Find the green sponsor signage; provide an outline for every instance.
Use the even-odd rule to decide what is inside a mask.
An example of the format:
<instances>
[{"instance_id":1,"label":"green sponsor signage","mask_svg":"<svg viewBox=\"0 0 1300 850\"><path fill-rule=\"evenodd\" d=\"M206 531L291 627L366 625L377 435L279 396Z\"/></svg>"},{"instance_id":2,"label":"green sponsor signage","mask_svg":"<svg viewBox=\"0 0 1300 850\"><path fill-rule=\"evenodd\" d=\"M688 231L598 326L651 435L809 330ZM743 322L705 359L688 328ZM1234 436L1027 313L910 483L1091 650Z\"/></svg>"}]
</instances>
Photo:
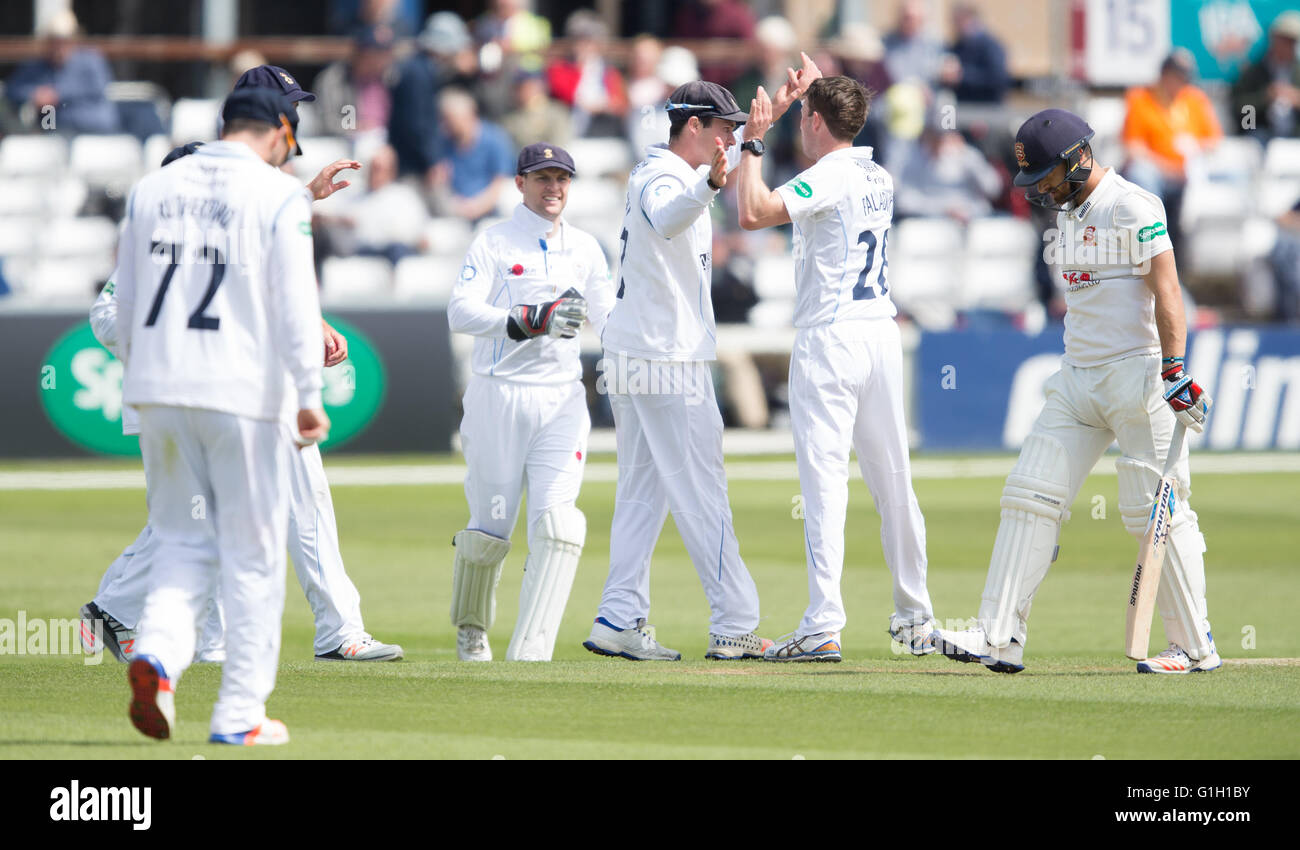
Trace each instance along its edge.
<instances>
[{"instance_id":1,"label":"green sponsor signage","mask_svg":"<svg viewBox=\"0 0 1300 850\"><path fill-rule=\"evenodd\" d=\"M92 451L108 454L139 456L138 438L122 434L122 364L95 340L88 321L71 328L54 343L46 357L38 379L41 404L54 427L72 442ZM331 421L330 438L321 445L327 451L343 445L363 431L381 408L387 388L384 365L372 343L354 326L330 316L329 321L348 341L348 360L324 370L323 403Z\"/></svg>"}]
</instances>

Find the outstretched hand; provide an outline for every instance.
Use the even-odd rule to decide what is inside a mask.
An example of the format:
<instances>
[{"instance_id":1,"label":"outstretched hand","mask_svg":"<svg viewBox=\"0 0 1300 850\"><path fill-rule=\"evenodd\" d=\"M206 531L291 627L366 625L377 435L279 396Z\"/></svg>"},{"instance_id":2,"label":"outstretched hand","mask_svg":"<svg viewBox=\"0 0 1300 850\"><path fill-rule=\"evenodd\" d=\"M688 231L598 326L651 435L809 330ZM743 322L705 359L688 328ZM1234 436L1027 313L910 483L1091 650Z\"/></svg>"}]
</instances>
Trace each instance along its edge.
<instances>
[{"instance_id":1,"label":"outstretched hand","mask_svg":"<svg viewBox=\"0 0 1300 850\"><path fill-rule=\"evenodd\" d=\"M773 103L762 86L758 86L756 96L751 102L748 119L744 131L744 137L745 141L761 140L773 122Z\"/></svg>"},{"instance_id":2,"label":"outstretched hand","mask_svg":"<svg viewBox=\"0 0 1300 850\"><path fill-rule=\"evenodd\" d=\"M798 70L787 68L787 80L777 91L771 100L772 106L772 121L778 120L793 103L803 97L811 83L822 76L822 72L807 53L801 52L802 65Z\"/></svg>"},{"instance_id":3,"label":"outstretched hand","mask_svg":"<svg viewBox=\"0 0 1300 850\"><path fill-rule=\"evenodd\" d=\"M721 139L715 139L716 146L711 164L709 179L713 186L720 188L726 185L728 169L727 154L726 147Z\"/></svg>"},{"instance_id":4,"label":"outstretched hand","mask_svg":"<svg viewBox=\"0 0 1300 850\"><path fill-rule=\"evenodd\" d=\"M314 200L323 200L339 190L347 187L351 184L349 180L333 181L339 172L346 169L357 170L363 166L359 161L348 159L339 159L328 165L314 178L307 184Z\"/></svg>"}]
</instances>

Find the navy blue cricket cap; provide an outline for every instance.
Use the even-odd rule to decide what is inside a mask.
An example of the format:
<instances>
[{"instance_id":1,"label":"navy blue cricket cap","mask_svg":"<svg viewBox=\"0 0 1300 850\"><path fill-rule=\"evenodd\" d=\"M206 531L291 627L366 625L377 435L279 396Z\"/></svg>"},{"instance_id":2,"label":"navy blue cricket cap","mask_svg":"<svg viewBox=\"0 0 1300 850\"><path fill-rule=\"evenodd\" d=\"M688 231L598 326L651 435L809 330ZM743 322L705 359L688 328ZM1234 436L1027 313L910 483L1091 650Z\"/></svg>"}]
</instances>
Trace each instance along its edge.
<instances>
[{"instance_id":1,"label":"navy blue cricket cap","mask_svg":"<svg viewBox=\"0 0 1300 850\"><path fill-rule=\"evenodd\" d=\"M716 117L742 124L748 121L748 113L741 110L734 96L724 87L716 83L705 81L693 81L679 87L673 91L666 106L670 118L676 114L684 114L685 116Z\"/></svg>"},{"instance_id":2,"label":"navy blue cricket cap","mask_svg":"<svg viewBox=\"0 0 1300 850\"><path fill-rule=\"evenodd\" d=\"M292 104L285 96L270 88L253 87L235 88L227 98L222 107L222 117L223 125L237 119L246 119L268 124L277 128L281 126L282 120L287 121L292 134L296 134L298 118ZM291 140L296 154L301 156L303 151L291 134Z\"/></svg>"},{"instance_id":3,"label":"navy blue cricket cap","mask_svg":"<svg viewBox=\"0 0 1300 850\"><path fill-rule=\"evenodd\" d=\"M1014 147L1015 157L1020 170L1014 179L1014 185L1023 187L1034 185L1048 175L1058 164L1077 157L1077 153L1094 134L1093 129L1080 117L1066 110L1052 108L1040 111L1024 122L1017 133Z\"/></svg>"},{"instance_id":4,"label":"navy blue cricket cap","mask_svg":"<svg viewBox=\"0 0 1300 850\"><path fill-rule=\"evenodd\" d=\"M235 84L234 89L251 88L267 88L280 91L293 105L300 101L311 102L316 100L316 96L302 88L295 78L281 67L270 65L260 65L246 71Z\"/></svg>"},{"instance_id":5,"label":"navy blue cricket cap","mask_svg":"<svg viewBox=\"0 0 1300 850\"><path fill-rule=\"evenodd\" d=\"M566 171L571 175L577 175L574 161L569 153L559 146L544 142L539 142L524 147L520 152L517 163L517 174L521 175L545 168L559 168Z\"/></svg>"}]
</instances>

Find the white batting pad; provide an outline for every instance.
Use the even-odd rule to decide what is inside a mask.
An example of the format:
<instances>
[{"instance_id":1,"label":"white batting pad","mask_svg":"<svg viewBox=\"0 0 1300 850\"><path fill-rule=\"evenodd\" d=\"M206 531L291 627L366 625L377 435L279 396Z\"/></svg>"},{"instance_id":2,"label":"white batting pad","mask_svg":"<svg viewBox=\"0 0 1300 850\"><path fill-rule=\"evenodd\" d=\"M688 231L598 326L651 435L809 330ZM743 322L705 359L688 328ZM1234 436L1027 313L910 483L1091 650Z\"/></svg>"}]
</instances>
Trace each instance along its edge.
<instances>
[{"instance_id":1,"label":"white batting pad","mask_svg":"<svg viewBox=\"0 0 1300 850\"><path fill-rule=\"evenodd\" d=\"M520 593L519 616L506 656L507 661L550 661L585 540L586 522L583 513L572 505L560 505L547 510L537 521L534 537L536 548L528 557Z\"/></svg>"},{"instance_id":2,"label":"white batting pad","mask_svg":"<svg viewBox=\"0 0 1300 850\"><path fill-rule=\"evenodd\" d=\"M1017 462L1006 482L1001 499L1001 519L995 541L979 614L979 621L993 647L1006 647L1014 637L1023 645L1026 640L1026 623L1034 595L1055 557L1056 546L1062 521L1068 517L1067 501L1069 493L1068 459L1063 445L1055 437L1031 433L1025 440Z\"/></svg>"},{"instance_id":3,"label":"white batting pad","mask_svg":"<svg viewBox=\"0 0 1300 850\"><path fill-rule=\"evenodd\" d=\"M455 535L453 541L456 549L451 610L452 623L457 626L468 625L490 630L495 618L495 591L500 579L503 560L510 548L510 541L478 530L465 529Z\"/></svg>"}]
</instances>

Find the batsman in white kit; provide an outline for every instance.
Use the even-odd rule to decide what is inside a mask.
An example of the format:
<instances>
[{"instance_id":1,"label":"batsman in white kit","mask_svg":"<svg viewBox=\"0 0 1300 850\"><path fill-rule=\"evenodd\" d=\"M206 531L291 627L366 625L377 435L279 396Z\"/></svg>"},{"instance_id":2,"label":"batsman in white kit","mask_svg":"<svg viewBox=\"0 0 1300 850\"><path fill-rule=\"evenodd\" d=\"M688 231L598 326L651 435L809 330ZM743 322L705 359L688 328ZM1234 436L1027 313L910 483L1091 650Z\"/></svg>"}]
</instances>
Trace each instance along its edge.
<instances>
[{"instance_id":1,"label":"batsman in white kit","mask_svg":"<svg viewBox=\"0 0 1300 850\"><path fill-rule=\"evenodd\" d=\"M129 716L138 730L152 738L170 738L175 725L174 690L194 657L197 621L219 583L227 625L226 658L210 728L212 742L243 745L287 743L285 724L266 717L265 703L273 689L279 657L289 505L289 444L319 440L329 427L321 402L323 333L312 256L309 193L291 177L276 170L295 149L286 98L263 88L234 91L223 105L223 139L141 180L130 197L119 248L119 346L126 356L123 400L140 412L142 454L149 483L150 525L159 541L128 679L133 693Z\"/></svg>"},{"instance_id":2,"label":"batsman in white kit","mask_svg":"<svg viewBox=\"0 0 1300 850\"><path fill-rule=\"evenodd\" d=\"M290 451L291 506L290 511L289 556L312 611L315 624L314 653L319 661L391 661L403 658L402 647L377 641L365 629L360 608L360 594L346 571L340 551L337 522L319 448L314 445ZM129 662L133 658L136 632L148 587L148 570L156 555L158 540L148 524L106 571L94 598L81 609L81 638L88 653L107 649L118 661ZM116 283L121 274L116 271L90 310L90 321L97 340L120 359L124 359L118 345ZM295 102L315 100L314 95L301 89L293 78L273 66L259 66L245 74L235 88L260 87L281 92L294 110L289 116L291 128L297 124ZM197 661L218 662L224 660L224 626L218 596L205 614L196 654ZM341 169L361 164L342 159L326 167L308 186L318 201L348 184L332 180ZM347 358L347 340L324 321L325 367L335 366ZM139 435L139 421L133 407L123 407L123 433ZM163 167L198 150L203 142L194 142L174 149L162 162Z\"/></svg>"},{"instance_id":3,"label":"batsman in white kit","mask_svg":"<svg viewBox=\"0 0 1300 850\"><path fill-rule=\"evenodd\" d=\"M614 300L607 262L596 238L570 225L562 216L576 169L571 155L555 144L537 143L525 147L518 156L516 185L523 198L510 219L483 230L473 241L450 299L448 317L451 332L473 334L472 374L465 392L460 436L467 467L465 491L471 515L467 527L456 534L451 619L458 630L457 651L461 661L491 661L492 654L487 635L495 619L496 591L526 486L528 551L520 593L518 618L505 658L511 661L550 661L585 539L587 521L577 505L590 427L577 333L588 317L599 332Z\"/></svg>"},{"instance_id":4,"label":"batsman in white kit","mask_svg":"<svg viewBox=\"0 0 1300 850\"><path fill-rule=\"evenodd\" d=\"M914 655L931 654L932 609L926 582L925 525L912 485L904 410L903 355L895 308L889 296L886 255L893 210L893 183L889 174L872 159L872 150L851 144L865 122L869 101L865 87L846 76L813 79L804 98L800 127L804 152L817 162L773 192L761 176L762 137L772 122L771 103L762 87L752 105L738 174L740 226L751 230L793 222L797 296L794 323L798 330L790 363L789 406L805 516L804 524L810 604L796 630L763 656L772 661L839 661L846 614L841 591L850 448L856 449L860 468L882 518L881 537L886 563L892 575L894 609L888 633Z\"/></svg>"},{"instance_id":5,"label":"batsman in white kit","mask_svg":"<svg viewBox=\"0 0 1300 850\"><path fill-rule=\"evenodd\" d=\"M713 82L687 82L672 93L667 106L670 123L669 143L652 146L630 175L623 227L617 300L604 330L600 383L608 393L616 428L618 480L611 532L610 568L598 612L585 647L598 654L638 660L681 660L680 652L660 645L649 626L649 574L654 547L670 509L711 607L707 658L717 660L759 658L772 642L753 633L760 621L758 591L741 557L728 499L722 447L723 425L715 395L709 362L716 359L716 332L711 297L712 228L708 210L738 160L738 129L748 119L729 91ZM776 111L781 114L800 94L792 81L778 91Z\"/></svg>"},{"instance_id":6,"label":"batsman in white kit","mask_svg":"<svg viewBox=\"0 0 1300 850\"><path fill-rule=\"evenodd\" d=\"M1080 117L1061 109L1046 109L1026 120L1016 136L1015 153L1020 170L1015 180L1031 202L1058 211L1056 240L1050 260L1062 276L1067 306L1063 366L1045 385L1045 401L1002 492L1000 520L976 628L963 631L935 630L935 642L940 652L959 662L979 662L998 673L1023 671L1028 617L1036 591L1056 557L1061 526L1087 475L1114 440L1124 455L1116 461L1120 515L1128 532L1142 541L1177 421L1200 433L1212 404L1209 396L1183 369L1186 331L1182 296L1161 200L1094 162L1089 142L1094 132ZM1190 475L1185 441L1175 467L1177 483L1167 539L1167 555L1156 598L1170 647L1138 663L1138 672L1178 674L1213 670L1221 665L1208 622L1204 561L1205 541L1189 501Z\"/></svg>"}]
</instances>

